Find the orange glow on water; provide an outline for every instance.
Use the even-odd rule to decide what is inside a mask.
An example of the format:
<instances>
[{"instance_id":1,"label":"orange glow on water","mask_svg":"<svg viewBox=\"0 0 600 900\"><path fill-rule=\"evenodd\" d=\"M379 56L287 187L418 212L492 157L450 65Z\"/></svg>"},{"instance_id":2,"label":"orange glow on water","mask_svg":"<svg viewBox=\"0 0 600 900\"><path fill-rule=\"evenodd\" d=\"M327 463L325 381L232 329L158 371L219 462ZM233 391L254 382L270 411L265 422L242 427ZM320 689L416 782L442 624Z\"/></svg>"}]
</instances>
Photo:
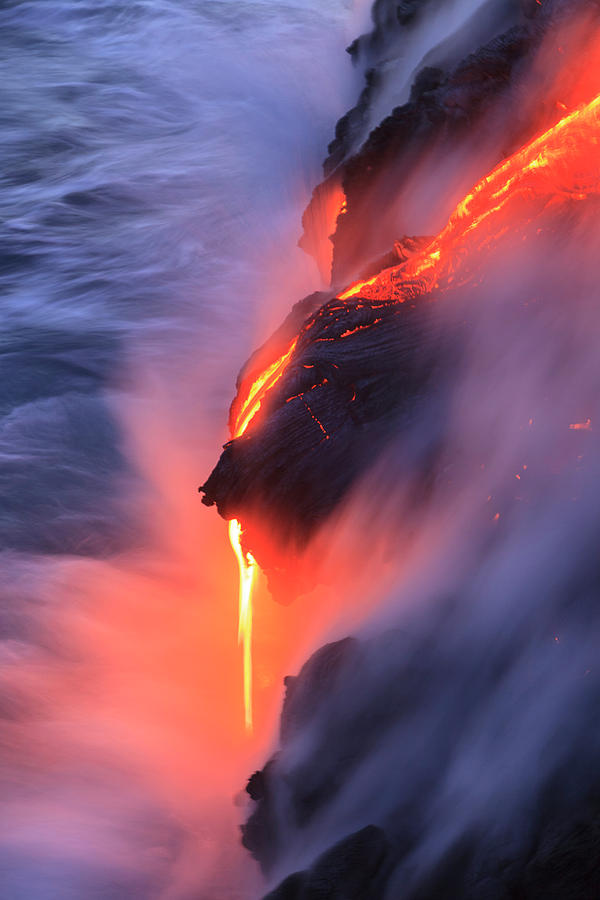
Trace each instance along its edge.
<instances>
[{"instance_id":1,"label":"orange glow on water","mask_svg":"<svg viewBox=\"0 0 600 900\"><path fill-rule=\"evenodd\" d=\"M243 648L244 715L246 729L252 732L253 724L252 699L252 622L253 618L252 595L257 568L255 560L249 552L244 552L241 545L242 528L237 518L229 521L229 538L239 566L239 603L238 626L238 642Z\"/></svg>"}]
</instances>

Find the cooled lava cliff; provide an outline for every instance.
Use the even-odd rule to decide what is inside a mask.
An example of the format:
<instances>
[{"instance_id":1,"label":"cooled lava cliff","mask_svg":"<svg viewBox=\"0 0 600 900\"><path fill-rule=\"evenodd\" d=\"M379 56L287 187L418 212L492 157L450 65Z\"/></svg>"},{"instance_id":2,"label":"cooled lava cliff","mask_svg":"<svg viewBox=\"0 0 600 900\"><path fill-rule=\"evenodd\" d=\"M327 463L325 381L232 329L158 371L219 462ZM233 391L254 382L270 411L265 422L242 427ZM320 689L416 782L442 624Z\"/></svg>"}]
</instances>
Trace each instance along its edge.
<instances>
[{"instance_id":1,"label":"cooled lava cliff","mask_svg":"<svg viewBox=\"0 0 600 900\"><path fill-rule=\"evenodd\" d=\"M455 398L471 405L457 446L445 440L437 462L448 483L431 488L432 523L422 514L422 531L436 534L441 517L450 528L429 564L445 573L444 589L428 587L423 609L403 611L401 625L368 638L343 640L320 649L287 685L279 752L250 779L247 790L257 807L243 829L243 839L273 882L284 878L269 900L397 900L599 898L600 894L600 735L595 710L600 697L600 672L597 666L600 584L597 543L600 532L599 447L593 424L600 418L600 373L596 357L600 327L598 241L600 237L600 94L511 156L475 187L437 237L408 260L344 291L340 299L380 310L405 309L418 297L432 309L451 306L452 338L469 358L473 333L482 339L467 374L453 379ZM398 431L392 440L394 457L402 456L404 439ZM495 489L485 498L489 478ZM366 331L379 325L361 322Z\"/></svg>"},{"instance_id":2,"label":"cooled lava cliff","mask_svg":"<svg viewBox=\"0 0 600 900\"><path fill-rule=\"evenodd\" d=\"M369 472L378 486L371 499L375 511L383 494L398 502L394 523L410 519L430 552L420 577L407 587L399 573L387 620L367 637L348 638L320 649L287 685L279 752L247 784L255 808L243 830L243 839L268 876L272 900L406 900L600 898L600 734L597 727L600 572L598 566L600 373L596 355L600 326L600 63L597 4L544 0L522 6L489 4L493 17L445 38L406 72L401 48L427 16L443 14L443 3L401 4L381 1L374 4L374 30L350 49L367 70L367 91L339 128L304 222L303 245L331 275L332 288L305 298L241 371L230 417L231 438L202 490L223 517L242 521L244 545L276 584L320 526ZM407 83L413 82L408 100L380 123L381 111ZM468 38L486 43L461 62Z\"/></svg>"},{"instance_id":3,"label":"cooled lava cliff","mask_svg":"<svg viewBox=\"0 0 600 900\"><path fill-rule=\"evenodd\" d=\"M517 243L533 246L560 236L563 223L591 204L598 190L594 102L574 107L572 114L555 108L554 119L558 121L499 164L461 200L436 238L406 238L396 241L392 251L370 265L365 278L332 295L314 294L297 305L279 330L242 370L230 418L232 438L202 489L206 505L216 504L221 516L243 522L245 544L276 586L282 550L288 564L365 470L376 461L392 434L406 434L406 469L417 467L426 482L434 468L438 437L430 428L424 441L414 423L435 406L439 428L443 429L446 387L460 341L454 329L441 322L436 306L454 302L452 297L480 294L483 271L490 255L510 257ZM575 98L594 96L593 85L580 88L576 80ZM271 538L263 539L265 522Z\"/></svg>"}]
</instances>

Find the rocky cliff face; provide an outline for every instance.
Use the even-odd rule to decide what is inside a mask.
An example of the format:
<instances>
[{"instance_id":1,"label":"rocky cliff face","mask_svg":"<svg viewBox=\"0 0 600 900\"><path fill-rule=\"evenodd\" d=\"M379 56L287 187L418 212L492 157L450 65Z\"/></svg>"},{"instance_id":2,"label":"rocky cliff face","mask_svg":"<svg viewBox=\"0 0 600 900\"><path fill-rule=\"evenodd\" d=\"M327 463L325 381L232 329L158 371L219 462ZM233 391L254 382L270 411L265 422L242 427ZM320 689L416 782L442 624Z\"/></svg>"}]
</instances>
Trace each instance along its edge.
<instances>
[{"instance_id":1,"label":"rocky cliff face","mask_svg":"<svg viewBox=\"0 0 600 900\"><path fill-rule=\"evenodd\" d=\"M489 20L447 35L410 70L410 93L403 99L400 74L404 46L427 18L443 14L443 3L394 4L374 4L374 31L354 44L351 52L369 71L360 104L341 123L306 218L303 245L322 261L332 221L332 289L301 300L282 327L242 370L232 410L232 438L203 488L204 502L243 522L246 543L274 583L354 485L377 464L380 492L394 498L400 471L412 489L398 500L398 517L414 518L433 549L422 578L420 609L399 576L393 626L323 647L286 686L279 752L247 784L255 809L243 829L243 840L275 886L269 900L375 900L600 898L600 774L595 714L600 688L595 660L598 632L598 438L600 382L596 358L600 184L600 82L596 42L600 13L596 4L551 0L497 9ZM380 118L396 87L402 102ZM263 543L265 522L278 538ZM443 199L422 211L427 195Z\"/></svg>"},{"instance_id":2,"label":"rocky cliff face","mask_svg":"<svg viewBox=\"0 0 600 900\"><path fill-rule=\"evenodd\" d=\"M355 277L363 280L384 269L397 269L429 244L432 238L402 238L402 226L421 225L425 234L441 233L452 208L482 175L513 153L535 133L555 123L568 107L558 96L568 99L581 69L575 63L580 32L569 31L574 9L583 10L593 29L596 15L595 4L545 0L544 4L504 10L508 18L521 20L447 70L427 66L416 73L407 103L394 109L352 154L346 142L342 161L317 189L305 216L305 243L323 261L322 245L330 241L318 227L337 208L332 199L343 197L333 233L332 292L314 294L299 303L282 326L241 371L232 412L232 442L226 446L219 463L202 488L205 504L215 503L222 516L242 519L247 543L262 566L274 576L278 564L256 526L265 524L277 538L275 552L298 553L367 467L378 459L391 433L411 422L429 402L439 404L440 369L452 365L454 339L449 331L441 337L429 310L431 301L453 289L453 284L411 284L409 303L390 302L384 278L378 306L360 294L345 298L340 286ZM244 434L235 433L234 414L253 380L259 380L274 360L290 351L290 360L257 406L258 414ZM398 28L386 28L396 4L376 4L374 32L359 41L363 53L387 57L398 35L407 40L397 14ZM540 68L539 58L551 51L563 64L548 72ZM428 466L435 438L419 450ZM418 14L430 15L429 3Z\"/></svg>"},{"instance_id":3,"label":"rocky cliff face","mask_svg":"<svg viewBox=\"0 0 600 900\"><path fill-rule=\"evenodd\" d=\"M444 4L423 3L412 6L419 22L431 29L430 41L425 40L418 47L428 48L407 67L404 46L415 40L413 20L405 21L405 7L394 2L374 6L374 30L357 41L356 52L369 61L365 88L355 108L339 121L324 167L325 180L316 187L303 219L304 231L299 244L319 261L324 277L339 287L358 275L362 267L393 244L398 235L420 223L422 233L431 233L437 224L436 216L427 214L428 207L437 213L444 206L448 215L463 191L540 129L555 121L558 92L543 85L536 63L539 48L555 38L559 46L561 27L572 20L574 8L587 5L553 0L542 3L526 0L520 4L488 3L467 18L452 39L430 48L438 32L433 23ZM441 175L431 196L431 174L437 170ZM477 28L477 16L484 17L486 28Z\"/></svg>"},{"instance_id":4,"label":"rocky cliff face","mask_svg":"<svg viewBox=\"0 0 600 900\"><path fill-rule=\"evenodd\" d=\"M487 175L459 202L447 223L435 237L397 239L392 250L362 271L361 280L340 292L312 295L298 304L279 331L248 363L241 375L232 411L232 439L203 488L205 504L216 504L221 516L243 521L247 545L273 581L283 552L288 566L360 476L380 458L392 435L403 434L405 469L417 482L430 481L444 425L451 374L473 312L452 323L444 309L486 304L481 287L489 267L515 256L525 242L531 253L541 253L562 235L570 216L589 216L597 194L595 154L577 121L558 124L555 107L554 123L540 138L527 143ZM513 59L514 35L495 44L493 59ZM371 208L363 221L376 223L375 192L366 193ZM512 288L511 306L532 287L526 282ZM393 127L383 145L396 147L397 131ZM412 104L420 116L430 101L422 98ZM524 299L520 316L537 315ZM270 528L268 543L260 538L265 522ZM376 230L367 227L365 243ZM481 57L490 62L487 46ZM549 164L538 162L546 154ZM585 183L585 196L578 188Z\"/></svg>"}]
</instances>

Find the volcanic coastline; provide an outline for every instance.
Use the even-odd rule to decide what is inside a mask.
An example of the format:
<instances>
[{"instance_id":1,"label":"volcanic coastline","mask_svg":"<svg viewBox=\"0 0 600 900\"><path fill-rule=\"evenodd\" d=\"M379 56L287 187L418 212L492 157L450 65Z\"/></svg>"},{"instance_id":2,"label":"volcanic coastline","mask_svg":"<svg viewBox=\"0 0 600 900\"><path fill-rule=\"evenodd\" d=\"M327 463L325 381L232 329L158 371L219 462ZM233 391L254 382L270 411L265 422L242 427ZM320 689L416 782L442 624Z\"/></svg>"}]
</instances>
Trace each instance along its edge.
<instances>
[{"instance_id":1,"label":"volcanic coastline","mask_svg":"<svg viewBox=\"0 0 600 900\"><path fill-rule=\"evenodd\" d=\"M425 507L448 477L448 435L456 408L456 376L491 297L516 335L540 335L561 304L587 310L596 263L589 251L597 236L600 196L600 100L599 5L575 0L546 0L516 4L489 3L400 79L404 48L443 4L375 0L372 31L349 46L350 57L364 70L365 86L356 106L339 122L324 165L324 177L304 214L301 247L312 255L329 285L298 302L282 325L242 368L230 414L231 439L200 491L224 519L241 521L243 547L267 574L274 595L287 602L303 554L315 535L364 478L394 457L412 488L403 514ZM600 774L594 712L600 690L589 641L560 642L555 632L596 635L600 574L589 528L547 590L542 613L538 593L526 608L510 577L502 585L508 618L521 624L505 634L479 623L486 597L472 572L499 567L497 537L488 532L489 508L474 517L478 563L428 611L374 637L349 637L322 647L286 685L279 751L247 783L254 809L243 829L243 841L274 886L268 900L354 900L450 898L600 898ZM550 421L547 433L556 453L547 454L547 443L521 467L506 506L519 502L516 530L532 536L541 502L559 495L552 481L561 455L561 479L572 479L583 500L594 469L580 475L592 421L576 409L568 426ZM526 684L542 681L539 698L564 697L550 724L535 721L533 697L507 691L512 717L480 728L503 686L523 669ZM472 797L478 777L456 774L459 745L487 791L485 814ZM530 722L533 734L518 749L516 733ZM538 484L523 486L531 467L544 474ZM501 526L506 512L500 505L490 521ZM312 585L296 579L298 595ZM492 391L478 399L487 409Z\"/></svg>"}]
</instances>

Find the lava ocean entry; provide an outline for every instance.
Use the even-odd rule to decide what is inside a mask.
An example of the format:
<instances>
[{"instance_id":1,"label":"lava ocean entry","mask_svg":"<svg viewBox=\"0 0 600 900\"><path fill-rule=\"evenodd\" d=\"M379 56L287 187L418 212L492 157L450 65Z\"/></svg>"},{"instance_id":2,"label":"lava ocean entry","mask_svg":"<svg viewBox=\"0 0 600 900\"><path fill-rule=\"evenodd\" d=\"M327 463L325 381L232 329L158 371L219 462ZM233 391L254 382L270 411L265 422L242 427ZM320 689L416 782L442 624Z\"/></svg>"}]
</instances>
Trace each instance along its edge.
<instances>
[{"instance_id":1,"label":"lava ocean entry","mask_svg":"<svg viewBox=\"0 0 600 900\"><path fill-rule=\"evenodd\" d=\"M377 581L376 547L385 545L386 600L373 602L370 629L323 646L286 685L279 751L247 784L255 808L241 831L273 888L270 899L600 897L598 731L588 716L599 690L594 655L598 633L598 498L595 484L599 373L597 363L600 208L600 58L596 4L539 1L505 13L510 24L456 63L414 71L409 98L381 122L366 124L393 81L387 56L395 29L407 26L392 2L374 5L374 30L349 49L372 65L360 103L341 123L304 221L303 249L313 254L322 272L331 263L331 285L298 301L276 333L245 363L230 410L230 439L201 492L226 520L240 572L239 635L243 648L246 727L252 727L252 589L260 567L276 599L301 604L324 576L319 557L343 529L354 536L336 558L346 575L364 566ZM401 236L412 215L416 224L438 225L423 235ZM426 213L418 209L437 189L440 198Z\"/></svg>"},{"instance_id":2,"label":"lava ocean entry","mask_svg":"<svg viewBox=\"0 0 600 900\"><path fill-rule=\"evenodd\" d=\"M0 4L3 78L0 400L0 560L0 900L556 900L600 899L600 0L139 0L8 1Z\"/></svg>"}]
</instances>

